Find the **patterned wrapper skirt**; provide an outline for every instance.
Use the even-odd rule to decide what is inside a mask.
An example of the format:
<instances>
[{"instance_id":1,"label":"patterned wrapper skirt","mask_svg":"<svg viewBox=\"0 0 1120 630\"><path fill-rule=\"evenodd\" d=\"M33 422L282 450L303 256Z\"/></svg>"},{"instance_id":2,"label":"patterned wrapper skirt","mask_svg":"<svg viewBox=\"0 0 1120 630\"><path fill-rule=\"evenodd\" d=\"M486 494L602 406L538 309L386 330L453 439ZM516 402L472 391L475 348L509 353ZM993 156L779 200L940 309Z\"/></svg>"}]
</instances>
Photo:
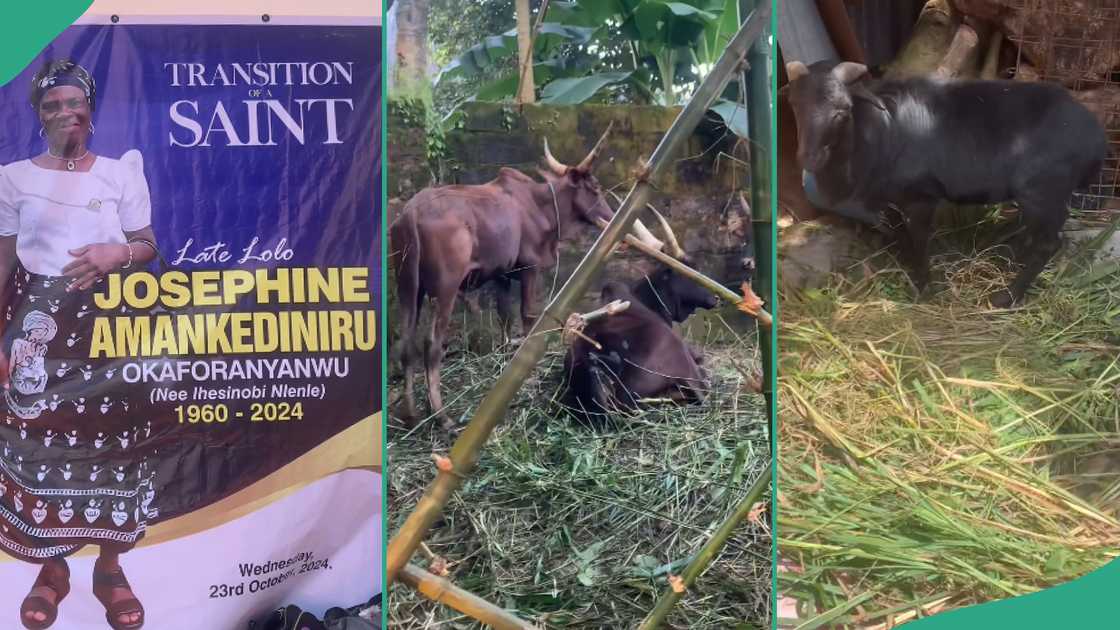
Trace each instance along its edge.
<instances>
[{"instance_id":1,"label":"patterned wrapper skirt","mask_svg":"<svg viewBox=\"0 0 1120 630\"><path fill-rule=\"evenodd\" d=\"M125 552L144 536L147 522L158 515L155 504L156 490L152 422L143 388L123 382L121 366L128 358L90 358L90 350L95 318L108 314L96 308L92 300L100 285L85 291L66 292L68 278L33 275L21 269L14 273L14 297L3 315L6 320L1 344L9 360L10 386L3 396L0 438L0 549L29 563L67 556L87 545L105 545ZM129 315L119 307L112 315Z\"/></svg>"}]
</instances>

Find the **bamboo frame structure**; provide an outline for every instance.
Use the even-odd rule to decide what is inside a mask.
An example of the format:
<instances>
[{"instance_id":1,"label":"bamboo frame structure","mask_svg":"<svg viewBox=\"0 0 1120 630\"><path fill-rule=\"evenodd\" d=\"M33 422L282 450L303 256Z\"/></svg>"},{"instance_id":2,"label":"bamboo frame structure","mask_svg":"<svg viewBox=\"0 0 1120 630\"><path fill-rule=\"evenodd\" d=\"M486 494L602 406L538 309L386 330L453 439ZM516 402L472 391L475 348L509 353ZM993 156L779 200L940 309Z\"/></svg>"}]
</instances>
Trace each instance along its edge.
<instances>
[{"instance_id":1,"label":"bamboo frame structure","mask_svg":"<svg viewBox=\"0 0 1120 630\"><path fill-rule=\"evenodd\" d=\"M399 579L428 598L450 605L469 615L483 614L483 607L461 609L452 602L485 602L450 583L410 564L410 560L464 478L473 470L490 435L504 417L513 398L543 357L553 336L545 332L566 321L579 297L583 295L617 244L627 235L641 208L645 207L653 189L652 184L670 165L712 103L721 93L735 72L739 70L751 45L762 37L770 21L770 3L763 3L745 19L717 62L657 146L621 205L594 244L546 308L478 407L459 438L453 444L445 465L438 466L435 478L388 546L386 556L386 585ZM475 616L496 627L531 628L499 608L491 606L484 610L507 623L524 624L499 626ZM759 480L756 484L768 485L768 472ZM765 314L766 330L771 330L770 317ZM452 600L450 592L462 597ZM713 547L712 556L719 547L720 543Z\"/></svg>"}]
</instances>

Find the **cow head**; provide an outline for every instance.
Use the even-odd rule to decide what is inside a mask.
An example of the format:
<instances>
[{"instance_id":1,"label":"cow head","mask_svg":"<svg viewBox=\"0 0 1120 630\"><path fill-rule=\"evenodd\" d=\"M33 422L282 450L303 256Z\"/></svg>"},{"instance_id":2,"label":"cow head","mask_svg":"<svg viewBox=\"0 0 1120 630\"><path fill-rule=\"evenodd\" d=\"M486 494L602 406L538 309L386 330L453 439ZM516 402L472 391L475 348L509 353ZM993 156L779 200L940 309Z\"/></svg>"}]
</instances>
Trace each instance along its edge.
<instances>
[{"instance_id":1,"label":"cow head","mask_svg":"<svg viewBox=\"0 0 1120 630\"><path fill-rule=\"evenodd\" d=\"M579 164L572 166L562 163L553 156L549 148L547 139L544 140L544 152L549 171L539 171L553 186L558 197L570 198L570 204L561 204L565 209L569 209L573 219L596 226L600 226L611 219L614 213L608 204L603 190L599 182L592 172L592 168L603 148L613 126L613 120L590 152ZM632 229L637 236L648 245L660 250L665 244L657 240L639 220L635 220Z\"/></svg>"},{"instance_id":2,"label":"cow head","mask_svg":"<svg viewBox=\"0 0 1120 630\"><path fill-rule=\"evenodd\" d=\"M845 142L849 143L854 136L852 111L854 85L869 72L865 65L851 62L820 62L807 66L803 63L795 61L785 64L789 81L788 90L789 100L794 112L798 136L797 158L802 168L813 174L822 170Z\"/></svg>"},{"instance_id":3,"label":"cow head","mask_svg":"<svg viewBox=\"0 0 1120 630\"><path fill-rule=\"evenodd\" d=\"M600 297L604 304L615 300L630 301L634 301L635 297L630 288L620 282L612 280L608 280L603 285L600 292Z\"/></svg>"},{"instance_id":4,"label":"cow head","mask_svg":"<svg viewBox=\"0 0 1120 630\"><path fill-rule=\"evenodd\" d=\"M563 191L570 195L573 218L592 225L598 225L600 221L609 221L613 213L606 200L602 187L592 172L594 162L600 154L613 125L613 120L587 156L577 166L569 166L562 163L553 156L549 148L547 138L544 141L545 160L549 168L549 173L543 173L551 182L559 194Z\"/></svg>"},{"instance_id":5,"label":"cow head","mask_svg":"<svg viewBox=\"0 0 1120 630\"><path fill-rule=\"evenodd\" d=\"M647 307L660 315L669 322L682 322L698 309L710 309L718 306L718 299L708 290L687 277L683 276L667 266L662 266L659 270L642 278L635 287L635 292Z\"/></svg>"}]
</instances>

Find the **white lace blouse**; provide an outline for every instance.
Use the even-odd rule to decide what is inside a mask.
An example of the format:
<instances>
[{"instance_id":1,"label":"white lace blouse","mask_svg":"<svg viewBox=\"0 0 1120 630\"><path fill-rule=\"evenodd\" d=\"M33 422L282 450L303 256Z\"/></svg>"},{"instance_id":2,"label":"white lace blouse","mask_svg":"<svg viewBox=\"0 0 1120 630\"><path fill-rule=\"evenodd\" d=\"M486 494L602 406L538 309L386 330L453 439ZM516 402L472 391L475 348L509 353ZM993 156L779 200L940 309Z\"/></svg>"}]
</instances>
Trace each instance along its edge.
<instances>
[{"instance_id":1,"label":"white lace blouse","mask_svg":"<svg viewBox=\"0 0 1120 630\"><path fill-rule=\"evenodd\" d=\"M0 236L17 235L17 257L29 272L51 276L61 276L63 268L75 258L67 251L95 243L126 243L125 231L135 231L149 226L151 221L150 191L143 170L143 159L138 150L129 150L118 160L98 155L88 172L75 172L45 169L25 159L0 168Z\"/></svg>"}]
</instances>

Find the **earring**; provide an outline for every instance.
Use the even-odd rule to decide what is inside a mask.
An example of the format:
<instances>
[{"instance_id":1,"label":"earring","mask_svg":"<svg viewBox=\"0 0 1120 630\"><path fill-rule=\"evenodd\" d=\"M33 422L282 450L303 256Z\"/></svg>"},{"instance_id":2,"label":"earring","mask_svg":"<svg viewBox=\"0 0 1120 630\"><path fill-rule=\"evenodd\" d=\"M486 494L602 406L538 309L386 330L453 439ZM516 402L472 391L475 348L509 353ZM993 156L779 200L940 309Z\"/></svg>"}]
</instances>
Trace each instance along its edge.
<instances>
[{"instance_id":1,"label":"earring","mask_svg":"<svg viewBox=\"0 0 1120 630\"><path fill-rule=\"evenodd\" d=\"M38 133L40 138L44 138L45 136L44 130L41 126Z\"/></svg>"},{"instance_id":2,"label":"earring","mask_svg":"<svg viewBox=\"0 0 1120 630\"><path fill-rule=\"evenodd\" d=\"M95 129L94 125L91 120L89 124L89 131L90 135L94 135L95 131Z\"/></svg>"}]
</instances>

